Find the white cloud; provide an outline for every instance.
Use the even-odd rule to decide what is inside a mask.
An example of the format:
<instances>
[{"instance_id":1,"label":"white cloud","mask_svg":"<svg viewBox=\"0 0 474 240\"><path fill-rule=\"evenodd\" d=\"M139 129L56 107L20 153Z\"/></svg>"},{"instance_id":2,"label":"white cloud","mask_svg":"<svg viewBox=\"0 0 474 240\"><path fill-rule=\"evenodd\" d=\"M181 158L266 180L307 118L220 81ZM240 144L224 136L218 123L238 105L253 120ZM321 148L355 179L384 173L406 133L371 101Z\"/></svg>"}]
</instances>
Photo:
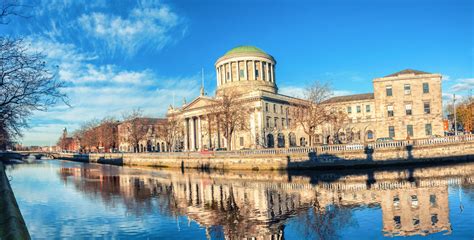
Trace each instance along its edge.
<instances>
[{"instance_id":1,"label":"white cloud","mask_svg":"<svg viewBox=\"0 0 474 240\"><path fill-rule=\"evenodd\" d=\"M464 79L459 79L455 81L455 83L451 86L451 90L455 92L469 91L473 89L474 87L474 78L462 78Z\"/></svg>"},{"instance_id":2,"label":"white cloud","mask_svg":"<svg viewBox=\"0 0 474 240\"><path fill-rule=\"evenodd\" d=\"M131 55L135 54L139 49L148 48L159 50L168 44L173 42L176 37L174 32L179 31L179 27L182 22L181 18L166 5L162 4L141 4L131 10L126 17L100 12L94 12L81 15L78 20L79 24L86 32L89 35L105 42L110 51L122 50Z\"/></svg>"},{"instance_id":3,"label":"white cloud","mask_svg":"<svg viewBox=\"0 0 474 240\"><path fill-rule=\"evenodd\" d=\"M29 40L33 50L44 52L48 58L48 62L58 65L58 77L69 85L62 90L68 93L72 107L70 108L63 105L53 107L47 112L37 112L31 122L42 122L38 124L32 124L32 128L26 131L22 143L30 145L48 145L55 142L60 135L62 128L66 127L72 131L81 125L85 120L98 119L108 116L120 118L122 114L135 108L141 108L147 116L160 117L165 116L168 106L175 101L179 106L184 98L190 99L198 95L200 82L200 77L197 73L191 76L181 77L166 77L158 76L154 71L147 69L136 71L127 70L115 65L98 65L91 63L95 60L95 56L81 53L72 45L49 41L45 39L31 37Z\"/></svg>"},{"instance_id":4,"label":"white cloud","mask_svg":"<svg viewBox=\"0 0 474 240\"><path fill-rule=\"evenodd\" d=\"M303 98L305 94L305 90L303 87L289 86L284 86L279 88L279 93L285 95L293 97L302 98Z\"/></svg>"}]
</instances>

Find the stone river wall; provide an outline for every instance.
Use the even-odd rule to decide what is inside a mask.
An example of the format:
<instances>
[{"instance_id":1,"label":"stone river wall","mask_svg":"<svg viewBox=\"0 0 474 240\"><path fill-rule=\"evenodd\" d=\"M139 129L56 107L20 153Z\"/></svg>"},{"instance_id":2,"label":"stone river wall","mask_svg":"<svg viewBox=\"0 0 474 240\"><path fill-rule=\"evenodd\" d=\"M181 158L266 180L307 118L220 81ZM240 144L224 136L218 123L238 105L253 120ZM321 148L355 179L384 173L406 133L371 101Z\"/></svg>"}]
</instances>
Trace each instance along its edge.
<instances>
[{"instance_id":1,"label":"stone river wall","mask_svg":"<svg viewBox=\"0 0 474 240\"><path fill-rule=\"evenodd\" d=\"M30 236L12 190L5 172L4 164L0 161L0 239L30 239Z\"/></svg>"},{"instance_id":2,"label":"stone river wall","mask_svg":"<svg viewBox=\"0 0 474 240\"><path fill-rule=\"evenodd\" d=\"M213 152L184 152L162 153L110 153L86 154L60 153L52 154L54 158L78 161L103 163L107 164L147 166L177 168L224 169L249 170L269 170L302 169L342 168L359 167L370 167L382 165L401 165L425 163L453 162L472 161L474 157L474 136L462 137L457 136L435 139L427 139L415 141L402 141L382 143L375 143L367 145L337 145L321 146L312 148L271 149Z\"/></svg>"}]
</instances>

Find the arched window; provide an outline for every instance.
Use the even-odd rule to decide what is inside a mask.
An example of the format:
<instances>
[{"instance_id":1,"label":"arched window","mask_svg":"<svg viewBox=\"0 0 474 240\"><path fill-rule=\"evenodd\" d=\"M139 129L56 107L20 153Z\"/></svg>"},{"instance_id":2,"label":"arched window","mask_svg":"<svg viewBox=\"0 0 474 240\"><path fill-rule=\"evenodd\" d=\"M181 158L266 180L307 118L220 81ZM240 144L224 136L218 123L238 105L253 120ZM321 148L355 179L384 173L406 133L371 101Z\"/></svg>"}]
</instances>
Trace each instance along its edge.
<instances>
[{"instance_id":1,"label":"arched window","mask_svg":"<svg viewBox=\"0 0 474 240\"><path fill-rule=\"evenodd\" d=\"M294 147L298 146L296 144L296 135L292 132L290 133L289 134L289 145L290 147Z\"/></svg>"},{"instance_id":2,"label":"arched window","mask_svg":"<svg viewBox=\"0 0 474 240\"><path fill-rule=\"evenodd\" d=\"M161 152L160 145L160 143L157 143L156 150L157 152Z\"/></svg>"},{"instance_id":3,"label":"arched window","mask_svg":"<svg viewBox=\"0 0 474 240\"><path fill-rule=\"evenodd\" d=\"M304 137L301 137L300 140L300 146L304 147L305 145L306 147L306 141Z\"/></svg>"},{"instance_id":4,"label":"arched window","mask_svg":"<svg viewBox=\"0 0 474 240\"><path fill-rule=\"evenodd\" d=\"M368 140L372 140L374 138L373 133L373 132L374 131L370 130L368 131L367 132L367 138Z\"/></svg>"},{"instance_id":5,"label":"arched window","mask_svg":"<svg viewBox=\"0 0 474 240\"><path fill-rule=\"evenodd\" d=\"M274 136L272 134L268 134L267 137L267 147L270 148L274 148Z\"/></svg>"},{"instance_id":6,"label":"arched window","mask_svg":"<svg viewBox=\"0 0 474 240\"><path fill-rule=\"evenodd\" d=\"M161 143L161 148L164 153L166 151L164 142Z\"/></svg>"},{"instance_id":7,"label":"arched window","mask_svg":"<svg viewBox=\"0 0 474 240\"><path fill-rule=\"evenodd\" d=\"M148 140L147 143L146 150L147 152L151 152L152 150L152 144L150 140Z\"/></svg>"},{"instance_id":8,"label":"arched window","mask_svg":"<svg viewBox=\"0 0 474 240\"><path fill-rule=\"evenodd\" d=\"M277 138L278 148L284 148L285 146L285 137L283 133L279 133Z\"/></svg>"}]
</instances>

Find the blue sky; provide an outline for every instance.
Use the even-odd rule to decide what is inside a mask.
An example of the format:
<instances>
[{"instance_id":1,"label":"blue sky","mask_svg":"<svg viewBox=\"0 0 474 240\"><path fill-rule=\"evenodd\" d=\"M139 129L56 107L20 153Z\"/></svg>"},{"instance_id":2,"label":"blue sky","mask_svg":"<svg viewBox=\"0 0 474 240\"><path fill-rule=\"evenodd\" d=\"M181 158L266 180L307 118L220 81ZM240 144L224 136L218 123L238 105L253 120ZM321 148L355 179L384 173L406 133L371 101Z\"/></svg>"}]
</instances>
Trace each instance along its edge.
<instances>
[{"instance_id":1,"label":"blue sky","mask_svg":"<svg viewBox=\"0 0 474 240\"><path fill-rule=\"evenodd\" d=\"M64 126L73 131L84 121L109 115L120 118L122 113L140 106L149 116L162 117L175 98L176 105L181 104L184 97L189 101L199 94L201 67L205 72L205 84L208 94L213 95L215 87L214 62L228 50L239 45L256 45L277 59L276 78L281 94L298 95L305 85L315 80L330 82L337 95L372 92L371 80L407 68L444 74L443 93L447 101L452 93L466 96L474 85L474 4L472 0L394 1L390 0L354 1L178 1L105 1L33 0L27 2L34 7L26 9L31 17L25 19L16 18L8 25L0 27L2 34L25 37L35 51L43 51L52 67L57 65L58 76L68 83L72 108L61 105L51 108L48 113L36 113L30 122L32 128L26 131L22 142L26 145L47 145L55 143Z\"/></svg>"}]
</instances>

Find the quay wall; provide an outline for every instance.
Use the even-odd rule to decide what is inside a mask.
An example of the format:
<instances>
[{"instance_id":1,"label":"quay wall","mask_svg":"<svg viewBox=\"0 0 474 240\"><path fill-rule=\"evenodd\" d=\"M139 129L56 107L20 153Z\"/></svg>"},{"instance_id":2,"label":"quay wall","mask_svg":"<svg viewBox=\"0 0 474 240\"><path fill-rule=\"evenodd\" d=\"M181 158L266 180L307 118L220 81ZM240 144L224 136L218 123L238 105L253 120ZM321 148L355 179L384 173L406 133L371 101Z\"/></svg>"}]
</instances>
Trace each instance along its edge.
<instances>
[{"instance_id":1,"label":"quay wall","mask_svg":"<svg viewBox=\"0 0 474 240\"><path fill-rule=\"evenodd\" d=\"M0 239L30 239L30 236L24 220L19 208L12 190L8 179L6 175L4 166L1 160L0 163Z\"/></svg>"},{"instance_id":2,"label":"quay wall","mask_svg":"<svg viewBox=\"0 0 474 240\"><path fill-rule=\"evenodd\" d=\"M380 146L356 146L352 145L346 146L324 146L312 148L271 149L221 152L137 153L113 153L83 154L61 153L53 154L54 158L78 161L122 165L179 168L218 169L253 170L271 170L337 168L366 167L382 165L399 165L426 163L453 162L470 161L474 160L474 138L467 141L441 142L433 144L415 144L404 141L397 142Z\"/></svg>"}]
</instances>

